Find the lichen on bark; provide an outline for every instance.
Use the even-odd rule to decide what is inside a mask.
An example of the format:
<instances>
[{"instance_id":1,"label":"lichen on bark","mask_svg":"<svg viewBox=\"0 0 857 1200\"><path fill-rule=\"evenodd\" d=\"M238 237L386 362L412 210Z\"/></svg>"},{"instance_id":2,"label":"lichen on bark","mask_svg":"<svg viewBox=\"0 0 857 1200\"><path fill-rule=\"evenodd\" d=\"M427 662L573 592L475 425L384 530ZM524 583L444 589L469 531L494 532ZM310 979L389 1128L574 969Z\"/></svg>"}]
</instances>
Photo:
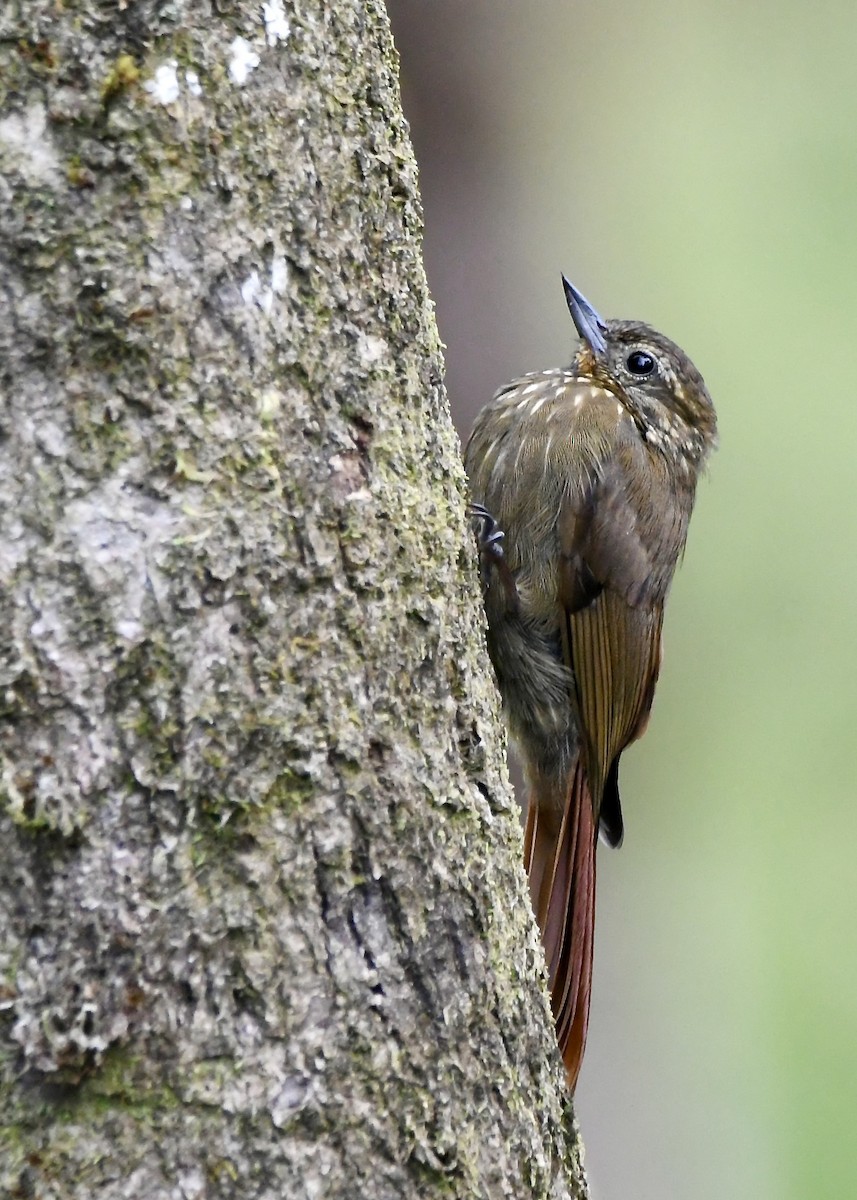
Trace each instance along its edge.
<instances>
[{"instance_id":1,"label":"lichen on bark","mask_svg":"<svg viewBox=\"0 0 857 1200\"><path fill-rule=\"evenodd\" d=\"M519 856L519 829L503 768L493 684L486 669L459 454L442 387L442 360L420 258L421 213L386 16L378 3L218 4L29 0L0 14L0 1068L0 1192L41 1197L563 1196L584 1194L571 1115L562 1093Z\"/></svg>"}]
</instances>

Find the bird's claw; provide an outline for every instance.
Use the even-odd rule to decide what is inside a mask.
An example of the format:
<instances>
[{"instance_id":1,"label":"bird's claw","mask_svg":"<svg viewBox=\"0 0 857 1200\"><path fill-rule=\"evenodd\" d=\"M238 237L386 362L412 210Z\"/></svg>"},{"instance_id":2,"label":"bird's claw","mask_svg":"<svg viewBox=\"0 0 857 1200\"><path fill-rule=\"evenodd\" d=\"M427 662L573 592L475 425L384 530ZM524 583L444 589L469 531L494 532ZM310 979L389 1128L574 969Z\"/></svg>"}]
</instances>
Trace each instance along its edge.
<instances>
[{"instance_id":1,"label":"bird's claw","mask_svg":"<svg viewBox=\"0 0 857 1200\"><path fill-rule=\"evenodd\" d=\"M489 510L480 504L473 503L469 507L469 513L475 524L482 567L483 586L489 589L491 576L496 573L505 594L507 612L513 613L518 611L519 605L516 581L514 575L507 562L503 544L505 533Z\"/></svg>"},{"instance_id":2,"label":"bird's claw","mask_svg":"<svg viewBox=\"0 0 857 1200\"><path fill-rule=\"evenodd\" d=\"M503 540L506 533L501 529L493 515L482 504L470 504L469 511L477 526L477 536L480 552L485 558L496 561L504 558Z\"/></svg>"}]
</instances>

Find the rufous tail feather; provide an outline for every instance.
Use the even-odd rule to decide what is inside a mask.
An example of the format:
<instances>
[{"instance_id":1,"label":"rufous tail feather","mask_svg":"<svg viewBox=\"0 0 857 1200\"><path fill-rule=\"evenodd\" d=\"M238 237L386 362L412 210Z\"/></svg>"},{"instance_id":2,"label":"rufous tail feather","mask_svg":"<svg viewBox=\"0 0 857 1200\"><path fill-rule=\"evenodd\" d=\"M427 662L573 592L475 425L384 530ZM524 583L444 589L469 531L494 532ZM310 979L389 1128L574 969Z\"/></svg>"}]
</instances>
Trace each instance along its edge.
<instances>
[{"instance_id":1,"label":"rufous tail feather","mask_svg":"<svg viewBox=\"0 0 857 1200\"><path fill-rule=\"evenodd\" d=\"M525 835L525 864L528 874L532 900L540 928L548 966L551 999L557 1038L571 1089L575 1087L585 1049L592 978L595 899L595 862L597 835L591 792L580 761L571 774L564 802L560 804L555 793L537 787L530 796Z\"/></svg>"}]
</instances>

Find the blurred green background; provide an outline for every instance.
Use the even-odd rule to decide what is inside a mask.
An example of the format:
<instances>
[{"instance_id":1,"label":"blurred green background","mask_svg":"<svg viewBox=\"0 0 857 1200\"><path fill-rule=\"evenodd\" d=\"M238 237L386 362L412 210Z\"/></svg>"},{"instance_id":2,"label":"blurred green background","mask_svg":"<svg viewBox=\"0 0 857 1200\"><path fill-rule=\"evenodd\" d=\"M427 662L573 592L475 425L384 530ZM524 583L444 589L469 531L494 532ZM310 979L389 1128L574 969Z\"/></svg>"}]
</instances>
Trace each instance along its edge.
<instances>
[{"instance_id":1,"label":"blurred green background","mask_svg":"<svg viewBox=\"0 0 857 1200\"><path fill-rule=\"evenodd\" d=\"M857 1195L857 810L854 781L857 414L853 369L857 363L857 4L687 1L683 4L389 0L425 202L427 267L447 353L449 391L462 434L498 384L524 371L568 362L574 337L558 279L563 268L605 315L644 318L680 342L702 370L720 412L721 446L701 487L687 554L668 607L664 667L649 733L622 761L627 838L620 852L600 851L597 955L590 1045L577 1096L594 1196L600 1200L660 1200L664 1197L840 1200Z\"/></svg>"}]
</instances>

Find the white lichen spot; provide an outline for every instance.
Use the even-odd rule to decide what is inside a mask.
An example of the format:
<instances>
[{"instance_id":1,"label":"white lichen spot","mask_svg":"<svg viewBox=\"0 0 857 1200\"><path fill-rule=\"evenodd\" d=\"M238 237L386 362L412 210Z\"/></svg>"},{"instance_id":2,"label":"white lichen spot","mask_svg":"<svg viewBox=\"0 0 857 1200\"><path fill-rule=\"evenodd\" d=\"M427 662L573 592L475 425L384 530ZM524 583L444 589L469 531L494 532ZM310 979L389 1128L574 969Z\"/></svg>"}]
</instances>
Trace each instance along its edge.
<instances>
[{"instance_id":1,"label":"white lichen spot","mask_svg":"<svg viewBox=\"0 0 857 1200\"><path fill-rule=\"evenodd\" d=\"M281 0L268 0L263 5L263 17L266 35L266 40L269 47L273 47L278 42L286 40L290 34L290 27Z\"/></svg>"},{"instance_id":2,"label":"white lichen spot","mask_svg":"<svg viewBox=\"0 0 857 1200\"><path fill-rule=\"evenodd\" d=\"M368 367L379 361L387 355L389 350L388 344L383 338L373 335L362 334L358 339L357 348L360 359L363 365Z\"/></svg>"},{"instance_id":3,"label":"white lichen spot","mask_svg":"<svg viewBox=\"0 0 857 1200\"><path fill-rule=\"evenodd\" d=\"M241 286L241 296L245 304L250 305L258 302L262 292L262 284L258 272L254 270Z\"/></svg>"},{"instance_id":4,"label":"white lichen spot","mask_svg":"<svg viewBox=\"0 0 857 1200\"><path fill-rule=\"evenodd\" d=\"M253 270L241 286L241 295L245 304L258 306L265 314L270 314L274 304L275 296L283 296L286 291L288 277L286 259L279 255L272 262L270 273L270 286L263 282L258 271Z\"/></svg>"},{"instance_id":5,"label":"white lichen spot","mask_svg":"<svg viewBox=\"0 0 857 1200\"><path fill-rule=\"evenodd\" d=\"M181 1200L203 1200L207 1193L207 1184L204 1176L198 1168L193 1167L182 1172L178 1177L179 1193Z\"/></svg>"},{"instance_id":6,"label":"white lichen spot","mask_svg":"<svg viewBox=\"0 0 857 1200\"><path fill-rule=\"evenodd\" d=\"M133 619L124 619L120 618L116 623L116 631L119 636L129 642L136 643L142 640L145 633L145 629L140 621Z\"/></svg>"},{"instance_id":7,"label":"white lichen spot","mask_svg":"<svg viewBox=\"0 0 857 1200\"><path fill-rule=\"evenodd\" d=\"M310 1091L309 1079L299 1076L291 1076L285 1080L279 1094L271 1098L268 1109L272 1123L279 1128L283 1128L294 1118L294 1114L304 1106Z\"/></svg>"},{"instance_id":8,"label":"white lichen spot","mask_svg":"<svg viewBox=\"0 0 857 1200\"><path fill-rule=\"evenodd\" d=\"M144 88L156 102L166 106L176 102L179 98L180 92L177 71L177 60L170 60L157 68L153 77L144 83Z\"/></svg>"},{"instance_id":9,"label":"white lichen spot","mask_svg":"<svg viewBox=\"0 0 857 1200\"><path fill-rule=\"evenodd\" d=\"M245 38L237 36L230 45L230 59L228 65L228 71L232 81L241 87L245 84L250 74L260 63L259 55Z\"/></svg>"},{"instance_id":10,"label":"white lichen spot","mask_svg":"<svg viewBox=\"0 0 857 1200\"><path fill-rule=\"evenodd\" d=\"M190 196L184 195L180 201L180 206L183 211L192 211L194 206L193 200Z\"/></svg>"},{"instance_id":11,"label":"white lichen spot","mask_svg":"<svg viewBox=\"0 0 857 1200\"><path fill-rule=\"evenodd\" d=\"M189 91L194 97L198 97L202 95L202 87L197 72L188 69L185 73L185 80Z\"/></svg>"},{"instance_id":12,"label":"white lichen spot","mask_svg":"<svg viewBox=\"0 0 857 1200\"><path fill-rule=\"evenodd\" d=\"M31 105L21 113L13 113L0 121L0 177L6 176L11 168L16 169L30 183L57 184L61 181L60 160L50 138L45 107L39 102Z\"/></svg>"},{"instance_id":13,"label":"white lichen spot","mask_svg":"<svg viewBox=\"0 0 857 1200\"><path fill-rule=\"evenodd\" d=\"M280 410L282 402L282 395L275 387L271 387L262 392L259 398L257 409L259 417L263 421L270 421L274 419Z\"/></svg>"},{"instance_id":14,"label":"white lichen spot","mask_svg":"<svg viewBox=\"0 0 857 1200\"><path fill-rule=\"evenodd\" d=\"M271 289L278 296L282 296L286 294L288 282L288 267L286 259L283 255L278 255L273 258L271 266Z\"/></svg>"},{"instance_id":15,"label":"white lichen spot","mask_svg":"<svg viewBox=\"0 0 857 1200\"><path fill-rule=\"evenodd\" d=\"M65 431L61 425L50 419L42 419L35 431L35 440L44 453L51 457L59 459L64 458L68 452Z\"/></svg>"}]
</instances>

